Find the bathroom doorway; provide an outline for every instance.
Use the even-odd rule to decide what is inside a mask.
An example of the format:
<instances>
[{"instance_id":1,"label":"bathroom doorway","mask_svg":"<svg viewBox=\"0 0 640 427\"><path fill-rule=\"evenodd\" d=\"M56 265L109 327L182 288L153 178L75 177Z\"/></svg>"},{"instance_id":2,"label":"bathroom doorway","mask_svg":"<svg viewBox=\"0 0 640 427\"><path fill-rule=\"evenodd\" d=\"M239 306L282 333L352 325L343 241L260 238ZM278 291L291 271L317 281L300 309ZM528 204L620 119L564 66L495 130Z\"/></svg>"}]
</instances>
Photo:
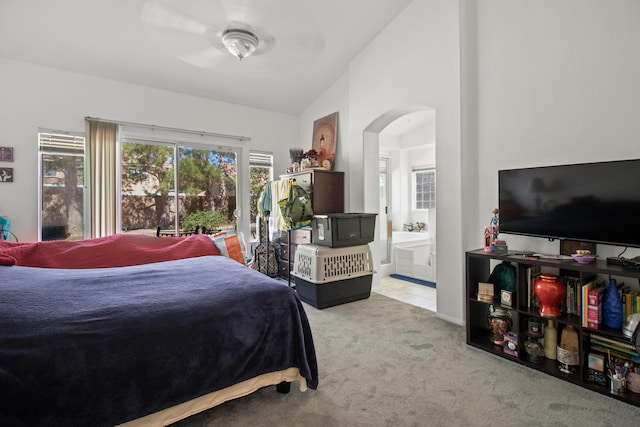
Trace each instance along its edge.
<instances>
[{"instance_id":1,"label":"bathroom doorway","mask_svg":"<svg viewBox=\"0 0 640 427\"><path fill-rule=\"evenodd\" d=\"M365 129L364 134L365 210L378 213L377 240L372 247L375 268L380 274L374 280L374 291L380 283L381 279L396 273L396 254L410 254L415 262L404 266L404 271L421 279L436 283L436 235L436 211L435 206L425 209L416 204L416 184L415 175L426 168L435 171L435 109L422 106L415 106L392 110L380 116ZM397 238L394 243L394 231ZM398 247L402 247L402 251L397 251ZM370 188L373 183L377 188Z\"/></svg>"},{"instance_id":2,"label":"bathroom doorway","mask_svg":"<svg viewBox=\"0 0 640 427\"><path fill-rule=\"evenodd\" d=\"M378 141L380 158L385 160L387 184L385 192L380 191L380 205L379 218L387 218L380 234L381 265L385 264L384 254L386 249L388 263L392 264L389 269L389 273L395 273L421 280L435 282L433 259L435 255L435 172L435 111L427 110L406 114L394 120L380 132ZM383 206L383 196L389 198ZM381 184L382 182L382 163L381 165Z\"/></svg>"},{"instance_id":3,"label":"bathroom doorway","mask_svg":"<svg viewBox=\"0 0 640 427\"><path fill-rule=\"evenodd\" d=\"M435 238L436 222L435 195L435 110L427 108L404 113L380 125L380 129L368 139L365 132L365 150L377 151L377 180L378 244L379 264L376 268L380 273L378 286L374 287L375 291L389 297L433 311L437 311Z\"/></svg>"}]
</instances>

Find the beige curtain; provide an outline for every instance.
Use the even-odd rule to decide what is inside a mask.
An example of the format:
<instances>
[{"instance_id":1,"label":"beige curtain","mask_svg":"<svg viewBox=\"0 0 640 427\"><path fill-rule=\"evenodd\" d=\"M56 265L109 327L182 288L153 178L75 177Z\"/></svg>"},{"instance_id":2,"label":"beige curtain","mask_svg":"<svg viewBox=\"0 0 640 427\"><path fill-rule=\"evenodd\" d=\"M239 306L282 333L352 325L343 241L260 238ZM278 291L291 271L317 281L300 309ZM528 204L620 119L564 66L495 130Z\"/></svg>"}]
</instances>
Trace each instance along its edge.
<instances>
[{"instance_id":1,"label":"beige curtain","mask_svg":"<svg viewBox=\"0 0 640 427\"><path fill-rule=\"evenodd\" d=\"M89 138L89 167L91 227L91 237L95 238L115 234L117 230L117 186L116 167L117 163L116 152L118 126L114 123L103 122L96 120L86 119Z\"/></svg>"}]
</instances>

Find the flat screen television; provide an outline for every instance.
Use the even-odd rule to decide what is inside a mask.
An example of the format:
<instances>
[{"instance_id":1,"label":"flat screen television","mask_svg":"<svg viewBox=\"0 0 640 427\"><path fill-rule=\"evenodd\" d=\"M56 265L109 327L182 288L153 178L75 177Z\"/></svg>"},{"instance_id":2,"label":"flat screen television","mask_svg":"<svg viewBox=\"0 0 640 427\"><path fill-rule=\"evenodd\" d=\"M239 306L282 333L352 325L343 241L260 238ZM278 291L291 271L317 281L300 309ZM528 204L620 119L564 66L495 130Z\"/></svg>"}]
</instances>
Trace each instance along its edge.
<instances>
[{"instance_id":1,"label":"flat screen television","mask_svg":"<svg viewBox=\"0 0 640 427\"><path fill-rule=\"evenodd\" d=\"M640 159L503 170L499 170L499 232L554 239L563 239L621 246L640 247Z\"/></svg>"}]
</instances>

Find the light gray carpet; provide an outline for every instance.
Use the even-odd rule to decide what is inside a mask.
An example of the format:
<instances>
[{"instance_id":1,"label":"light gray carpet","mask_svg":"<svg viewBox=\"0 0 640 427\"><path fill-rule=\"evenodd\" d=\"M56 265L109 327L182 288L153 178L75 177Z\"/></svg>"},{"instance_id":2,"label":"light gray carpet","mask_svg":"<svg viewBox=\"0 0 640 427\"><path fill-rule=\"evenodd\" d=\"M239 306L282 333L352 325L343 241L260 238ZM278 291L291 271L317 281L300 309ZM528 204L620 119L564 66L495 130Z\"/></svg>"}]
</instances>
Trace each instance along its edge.
<instances>
[{"instance_id":1,"label":"light gray carpet","mask_svg":"<svg viewBox=\"0 0 640 427\"><path fill-rule=\"evenodd\" d=\"M272 386L244 398L229 402L176 424L181 427L206 426L394 426L623 426L640 425L640 408L627 404L507 361L466 345L464 328L439 319L431 312L373 293L369 299L320 310L305 304L314 335L320 375L319 389L300 393L295 383L288 395L278 394Z\"/></svg>"}]
</instances>

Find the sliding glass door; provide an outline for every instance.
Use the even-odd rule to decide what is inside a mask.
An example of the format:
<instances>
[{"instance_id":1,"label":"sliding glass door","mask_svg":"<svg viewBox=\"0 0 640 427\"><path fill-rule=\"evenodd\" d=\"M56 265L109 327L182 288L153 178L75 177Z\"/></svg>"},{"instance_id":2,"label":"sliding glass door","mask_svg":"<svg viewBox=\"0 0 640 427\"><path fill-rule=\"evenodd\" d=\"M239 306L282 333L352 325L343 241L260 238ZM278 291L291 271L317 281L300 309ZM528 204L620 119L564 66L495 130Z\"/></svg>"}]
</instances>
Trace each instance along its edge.
<instances>
[{"instance_id":1,"label":"sliding glass door","mask_svg":"<svg viewBox=\"0 0 640 427\"><path fill-rule=\"evenodd\" d=\"M236 219L237 153L231 150L216 150L200 146L187 146L171 143L125 139L122 144L121 221L123 231L155 235L158 227L166 234L177 234L181 231L192 231L196 226L210 231L219 230L236 230Z\"/></svg>"}]
</instances>

